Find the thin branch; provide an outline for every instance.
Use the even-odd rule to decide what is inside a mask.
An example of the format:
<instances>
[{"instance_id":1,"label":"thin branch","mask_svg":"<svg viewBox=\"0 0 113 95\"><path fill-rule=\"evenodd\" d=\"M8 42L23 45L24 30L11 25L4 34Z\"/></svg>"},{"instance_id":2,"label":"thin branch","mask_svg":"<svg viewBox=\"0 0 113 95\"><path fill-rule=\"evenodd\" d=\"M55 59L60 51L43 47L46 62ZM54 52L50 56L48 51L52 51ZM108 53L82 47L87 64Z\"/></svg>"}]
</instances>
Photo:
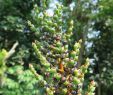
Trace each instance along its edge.
<instances>
[{"instance_id":1,"label":"thin branch","mask_svg":"<svg viewBox=\"0 0 113 95\"><path fill-rule=\"evenodd\" d=\"M5 60L6 60L15 53L15 51L16 47L20 44L17 42L16 41L10 50L5 58Z\"/></svg>"}]
</instances>

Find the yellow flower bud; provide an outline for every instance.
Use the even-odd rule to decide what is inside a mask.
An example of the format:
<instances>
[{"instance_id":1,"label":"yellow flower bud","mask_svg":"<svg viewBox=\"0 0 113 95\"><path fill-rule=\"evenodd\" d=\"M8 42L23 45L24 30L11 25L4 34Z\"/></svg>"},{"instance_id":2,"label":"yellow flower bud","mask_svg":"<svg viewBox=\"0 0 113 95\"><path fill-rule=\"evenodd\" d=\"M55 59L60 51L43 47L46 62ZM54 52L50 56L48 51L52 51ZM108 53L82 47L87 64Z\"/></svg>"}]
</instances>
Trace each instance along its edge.
<instances>
[{"instance_id":1,"label":"yellow flower bud","mask_svg":"<svg viewBox=\"0 0 113 95\"><path fill-rule=\"evenodd\" d=\"M73 80L74 84L77 85L80 83L80 79L79 79L76 77L74 77Z\"/></svg>"},{"instance_id":2,"label":"yellow flower bud","mask_svg":"<svg viewBox=\"0 0 113 95\"><path fill-rule=\"evenodd\" d=\"M78 76L80 71L76 69L74 71L74 75L77 76Z\"/></svg>"},{"instance_id":3,"label":"yellow flower bud","mask_svg":"<svg viewBox=\"0 0 113 95\"><path fill-rule=\"evenodd\" d=\"M62 88L62 95L66 95L67 91L68 91L67 88Z\"/></svg>"},{"instance_id":4,"label":"yellow flower bud","mask_svg":"<svg viewBox=\"0 0 113 95\"><path fill-rule=\"evenodd\" d=\"M74 23L74 21L72 19L70 22L71 27Z\"/></svg>"}]
</instances>

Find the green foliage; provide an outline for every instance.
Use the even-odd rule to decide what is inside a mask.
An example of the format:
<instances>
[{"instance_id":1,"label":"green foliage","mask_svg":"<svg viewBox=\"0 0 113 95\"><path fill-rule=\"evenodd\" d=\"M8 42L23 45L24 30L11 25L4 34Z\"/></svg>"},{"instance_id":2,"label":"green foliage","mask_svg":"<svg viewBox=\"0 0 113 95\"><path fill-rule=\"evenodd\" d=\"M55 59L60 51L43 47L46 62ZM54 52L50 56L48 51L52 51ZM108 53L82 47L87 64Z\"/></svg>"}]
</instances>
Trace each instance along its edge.
<instances>
[{"instance_id":1,"label":"green foliage","mask_svg":"<svg viewBox=\"0 0 113 95\"><path fill-rule=\"evenodd\" d=\"M82 45L82 39L75 43L75 40L73 40L74 32L74 27L75 25L74 20L71 19L69 14L71 12L65 12L70 8L66 7L65 8L62 4L58 4L54 5L57 7L53 10L54 13L52 17L47 11L49 7L49 3L43 2L40 1L40 7L35 4L33 9L30 14L29 12L32 7L32 0L27 3L27 0L22 2L21 0L13 1L14 0L10 1L6 0L2 2L4 7L9 6L10 6L9 9L4 8L0 10L2 12L3 12L0 24L0 31L1 29L0 36L0 41L3 43L0 43L0 48L6 48L0 52L0 63L1 67L0 68L1 72L0 79L0 94L7 95L45 95L45 94L49 95L53 95L57 94L62 95L70 95L68 94L76 95L74 94L81 95L87 95L88 93L93 95L94 93L95 84L91 82L91 84L87 87L87 91L83 89L84 79L84 77L87 72L87 71L89 64L89 59L86 59L86 63L79 67L78 68L78 63L81 45ZM20 42L17 48L17 43L11 48L12 44L16 41ZM22 3L23 7L18 10L18 9ZM9 50L9 52L8 53L5 49ZM12 11L13 11L16 10L15 14ZM25 21L29 18L28 22ZM18 5L12 5L16 3ZM2 11L6 9L6 11ZM8 12L11 14L6 13ZM26 6L23 5L25 4ZM31 3L31 8L30 6ZM8 55L3 55L6 54Z\"/></svg>"},{"instance_id":2,"label":"green foliage","mask_svg":"<svg viewBox=\"0 0 113 95\"><path fill-rule=\"evenodd\" d=\"M0 29L2 29L6 31L9 31L7 30L11 31L15 31L22 32L24 28L24 26L21 18L17 17L10 16L7 16L3 18L7 20L3 21L1 21ZM16 23L16 24L15 25L15 23Z\"/></svg>"},{"instance_id":3,"label":"green foliage","mask_svg":"<svg viewBox=\"0 0 113 95\"><path fill-rule=\"evenodd\" d=\"M98 3L97 12L95 18L93 30L94 28L95 32L98 32L98 36L93 39L92 52L89 54L91 54L90 57L94 58L95 67L94 68L94 75L95 73L94 77L98 82L99 83L98 88L98 92L100 92L100 95L112 95L113 93L110 89L112 89L113 85L113 73L112 75L113 67L113 57L112 59L113 53L113 27L112 29L113 21L112 12L113 8L112 3L113 5L113 0L108 0L110 1L104 0L100 0Z\"/></svg>"},{"instance_id":4,"label":"green foliage","mask_svg":"<svg viewBox=\"0 0 113 95\"><path fill-rule=\"evenodd\" d=\"M16 95L22 95L20 94L27 95L25 94L32 95L30 94L35 95L36 92L38 92L38 90L35 85L37 84L37 81L34 75L30 70L25 70L23 66L21 65L16 65L18 64L9 67L8 65L7 67L7 58L12 55L13 52L16 47L15 44L9 52L7 52L4 48L1 52L0 50L0 94L7 95L11 95L9 94Z\"/></svg>"}]
</instances>

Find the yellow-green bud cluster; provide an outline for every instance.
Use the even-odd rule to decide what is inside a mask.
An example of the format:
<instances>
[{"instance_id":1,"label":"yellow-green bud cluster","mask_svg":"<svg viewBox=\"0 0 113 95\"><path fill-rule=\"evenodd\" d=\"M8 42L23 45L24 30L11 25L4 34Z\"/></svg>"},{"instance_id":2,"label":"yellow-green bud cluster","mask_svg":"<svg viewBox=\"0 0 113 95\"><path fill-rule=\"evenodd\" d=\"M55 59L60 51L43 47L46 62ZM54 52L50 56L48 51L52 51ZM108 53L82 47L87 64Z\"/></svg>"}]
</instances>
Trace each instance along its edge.
<instances>
[{"instance_id":1,"label":"yellow-green bud cluster","mask_svg":"<svg viewBox=\"0 0 113 95\"><path fill-rule=\"evenodd\" d=\"M95 92L94 94L96 83L93 81L92 80L88 86L88 89L85 95L95 95Z\"/></svg>"},{"instance_id":2,"label":"yellow-green bud cluster","mask_svg":"<svg viewBox=\"0 0 113 95\"><path fill-rule=\"evenodd\" d=\"M78 94L76 95L82 95L82 87L84 80L84 76L87 72L87 71L89 64L89 59L87 57L85 64L80 67L79 69L75 69L73 73L74 73L73 82L75 86L77 85L81 86L78 90Z\"/></svg>"},{"instance_id":3,"label":"yellow-green bud cluster","mask_svg":"<svg viewBox=\"0 0 113 95\"><path fill-rule=\"evenodd\" d=\"M48 13L46 9L42 12L40 12L41 9L36 5L35 5L33 10L32 13L33 19L35 23L33 24L29 21L28 20L28 25L29 25L31 30L37 32L41 33L42 31L45 32L49 32L50 34L53 33L59 32L62 30L57 26L62 24L62 10L63 6L59 4L57 4L57 7L54 11L54 16L50 16L50 14ZM38 29L37 31L37 26L34 26L34 24L37 24L38 25Z\"/></svg>"},{"instance_id":4,"label":"yellow-green bud cluster","mask_svg":"<svg viewBox=\"0 0 113 95\"><path fill-rule=\"evenodd\" d=\"M32 64L29 64L29 67L31 71L35 76L38 80L43 80L43 77L37 73L35 69Z\"/></svg>"},{"instance_id":5,"label":"yellow-green bud cluster","mask_svg":"<svg viewBox=\"0 0 113 95\"><path fill-rule=\"evenodd\" d=\"M79 52L79 51L81 47L81 43L82 41L80 39L78 43L75 43L75 44L73 48L75 48L70 52L69 56L70 54L70 58L67 63L67 66L71 67L75 66L78 60Z\"/></svg>"},{"instance_id":6,"label":"yellow-green bud cluster","mask_svg":"<svg viewBox=\"0 0 113 95\"><path fill-rule=\"evenodd\" d=\"M35 28L34 24L31 23L31 21L28 21L28 25L29 25L31 30L35 32L36 32L36 28Z\"/></svg>"},{"instance_id":7,"label":"yellow-green bud cluster","mask_svg":"<svg viewBox=\"0 0 113 95\"><path fill-rule=\"evenodd\" d=\"M80 67L81 71L81 72L86 73L87 73L87 71L89 64L89 59L87 57L86 62L86 63Z\"/></svg>"},{"instance_id":8,"label":"yellow-green bud cluster","mask_svg":"<svg viewBox=\"0 0 113 95\"><path fill-rule=\"evenodd\" d=\"M69 26L65 35L67 40L70 41L70 37L71 37L73 32L74 22L72 19L71 21L70 21L68 26Z\"/></svg>"},{"instance_id":9,"label":"yellow-green bud cluster","mask_svg":"<svg viewBox=\"0 0 113 95\"><path fill-rule=\"evenodd\" d=\"M57 10L56 8L55 13L58 17L58 18L62 16L62 13L63 5L61 5L58 3L56 4Z\"/></svg>"},{"instance_id":10,"label":"yellow-green bud cluster","mask_svg":"<svg viewBox=\"0 0 113 95\"><path fill-rule=\"evenodd\" d=\"M41 53L37 47L35 43L31 44L33 45L33 49L34 49L37 56L37 58L41 59L40 60L40 63L44 66L48 68L50 67L50 64L46 59Z\"/></svg>"},{"instance_id":11,"label":"yellow-green bud cluster","mask_svg":"<svg viewBox=\"0 0 113 95\"><path fill-rule=\"evenodd\" d=\"M46 90L47 95L54 95L54 89L47 87Z\"/></svg>"},{"instance_id":12,"label":"yellow-green bud cluster","mask_svg":"<svg viewBox=\"0 0 113 95\"><path fill-rule=\"evenodd\" d=\"M45 71L46 76L44 77L40 76L35 70L31 64L30 67L30 68L33 73L37 78L38 80L40 79L41 81L40 77L41 77L43 81L40 82L40 87L42 87L47 84L49 83L49 86L46 88L45 88L48 95L54 95L54 93L59 93L63 95L68 94L66 93L71 93L75 91L79 94L77 95L82 95L82 87L84 80L84 76L87 72L87 71L89 64L89 60L87 57L85 64L83 65L79 68L78 69L74 67L75 62L77 62L76 56L80 55L78 54L80 53L75 51L78 50L79 50L81 46L82 45L80 45L82 41L80 40L79 42L74 45L74 49L75 50L71 51L70 55L64 58L62 62L62 63L58 63L54 65L54 66L49 63L46 58L47 57L44 57L41 53L41 51L37 48L40 47L35 45L37 44L33 43L33 48L37 57L40 61L40 62L43 67L39 69L43 69L42 75ZM56 48L62 47L62 45L60 41L58 39L58 43L56 40L54 46ZM91 91L93 91L93 87L91 87L87 88ZM56 65L60 64L61 67L60 68ZM57 85L57 86L59 87L55 88L53 87ZM55 52L54 48L52 53ZM78 90L77 87L77 86L80 86ZM60 60L57 62L61 62ZM63 70L63 72L60 71ZM61 52L60 53L64 53L62 52ZM58 53L60 52L56 52ZM59 84L60 83L62 84Z\"/></svg>"},{"instance_id":13,"label":"yellow-green bud cluster","mask_svg":"<svg viewBox=\"0 0 113 95\"><path fill-rule=\"evenodd\" d=\"M79 60L79 54L81 46L82 40L80 40L73 45L70 43L72 39L71 38L73 31L74 21L72 20L70 20L68 24L68 28L64 29L62 28L64 28L62 20L62 12L63 6L58 4L57 3L57 7L54 11L54 15L52 16L49 15L46 10L40 13L37 7L36 5L34 9L37 13L39 12L39 15L34 17L34 18L36 21L38 28L35 26L29 21L28 20L28 25L33 29L34 29L38 32L40 36L39 39L39 43L41 44L37 44L33 43L32 45L37 58L39 61L40 69L38 65L39 75L38 73L32 65L30 65L30 69L32 72L40 82L38 85L40 85L40 87L44 87L45 90L44 90L47 95L53 95L57 93L57 94L62 95L75 95L75 93L78 95L82 95L82 87L84 79L84 75L88 72L87 71L89 64L89 59L86 59L86 63L78 68L76 67L77 63ZM71 47L70 49L70 45L72 45ZM91 87L87 88L90 89L90 88ZM38 29L39 31L36 30ZM89 90L92 91L94 90ZM42 78L42 82L41 80Z\"/></svg>"}]
</instances>

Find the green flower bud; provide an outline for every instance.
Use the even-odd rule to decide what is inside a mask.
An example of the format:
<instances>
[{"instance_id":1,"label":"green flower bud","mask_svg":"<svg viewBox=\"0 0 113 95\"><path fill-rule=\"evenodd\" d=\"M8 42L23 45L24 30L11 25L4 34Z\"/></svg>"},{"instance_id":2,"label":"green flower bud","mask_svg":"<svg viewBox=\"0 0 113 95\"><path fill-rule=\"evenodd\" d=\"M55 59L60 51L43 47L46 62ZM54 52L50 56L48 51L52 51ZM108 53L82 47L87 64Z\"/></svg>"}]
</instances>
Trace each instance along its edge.
<instances>
[{"instance_id":1,"label":"green flower bud","mask_svg":"<svg viewBox=\"0 0 113 95\"><path fill-rule=\"evenodd\" d=\"M90 64L89 61L90 63L89 58L87 58L86 61L85 66L87 66L87 68Z\"/></svg>"},{"instance_id":2,"label":"green flower bud","mask_svg":"<svg viewBox=\"0 0 113 95\"><path fill-rule=\"evenodd\" d=\"M69 60L69 58L65 58L64 61L65 62L67 63Z\"/></svg>"},{"instance_id":3,"label":"green flower bud","mask_svg":"<svg viewBox=\"0 0 113 95\"><path fill-rule=\"evenodd\" d=\"M46 26L45 24L44 29L49 30L49 26L47 24Z\"/></svg>"},{"instance_id":4,"label":"green flower bud","mask_svg":"<svg viewBox=\"0 0 113 95\"><path fill-rule=\"evenodd\" d=\"M95 91L95 87L91 86L89 89L89 92L94 92Z\"/></svg>"},{"instance_id":5,"label":"green flower bud","mask_svg":"<svg viewBox=\"0 0 113 95\"><path fill-rule=\"evenodd\" d=\"M79 79L76 77L73 78L73 82L76 86L77 85L80 83L80 79Z\"/></svg>"},{"instance_id":6,"label":"green flower bud","mask_svg":"<svg viewBox=\"0 0 113 95\"><path fill-rule=\"evenodd\" d=\"M77 61L78 61L78 56L75 56L74 60Z\"/></svg>"},{"instance_id":7,"label":"green flower bud","mask_svg":"<svg viewBox=\"0 0 113 95\"><path fill-rule=\"evenodd\" d=\"M83 82L84 82L84 78L81 78L80 81Z\"/></svg>"},{"instance_id":8,"label":"green flower bud","mask_svg":"<svg viewBox=\"0 0 113 95\"><path fill-rule=\"evenodd\" d=\"M56 20L58 20L58 15L54 15L53 19L54 18Z\"/></svg>"},{"instance_id":9,"label":"green flower bud","mask_svg":"<svg viewBox=\"0 0 113 95\"><path fill-rule=\"evenodd\" d=\"M76 54L79 55L79 51L81 50L77 49L76 50Z\"/></svg>"},{"instance_id":10,"label":"green flower bud","mask_svg":"<svg viewBox=\"0 0 113 95\"><path fill-rule=\"evenodd\" d=\"M69 34L66 35L66 40L68 40L69 39L71 35Z\"/></svg>"},{"instance_id":11,"label":"green flower bud","mask_svg":"<svg viewBox=\"0 0 113 95\"><path fill-rule=\"evenodd\" d=\"M74 60L70 59L67 65L70 67L74 66L75 62Z\"/></svg>"},{"instance_id":12,"label":"green flower bud","mask_svg":"<svg viewBox=\"0 0 113 95\"><path fill-rule=\"evenodd\" d=\"M69 34L71 31L72 33L73 27L70 27L68 30Z\"/></svg>"},{"instance_id":13,"label":"green flower bud","mask_svg":"<svg viewBox=\"0 0 113 95\"><path fill-rule=\"evenodd\" d=\"M63 47L67 50L68 49L68 45L66 45Z\"/></svg>"},{"instance_id":14,"label":"green flower bud","mask_svg":"<svg viewBox=\"0 0 113 95\"><path fill-rule=\"evenodd\" d=\"M58 26L57 23L53 23L53 26L56 27Z\"/></svg>"},{"instance_id":15,"label":"green flower bud","mask_svg":"<svg viewBox=\"0 0 113 95\"><path fill-rule=\"evenodd\" d=\"M62 88L62 95L66 95L67 91L68 91L67 88Z\"/></svg>"},{"instance_id":16,"label":"green flower bud","mask_svg":"<svg viewBox=\"0 0 113 95\"><path fill-rule=\"evenodd\" d=\"M61 51L64 52L65 50L64 46L63 48L62 46Z\"/></svg>"},{"instance_id":17,"label":"green flower bud","mask_svg":"<svg viewBox=\"0 0 113 95\"><path fill-rule=\"evenodd\" d=\"M38 75L35 77L39 80L43 80L43 76L39 75Z\"/></svg>"},{"instance_id":18,"label":"green flower bud","mask_svg":"<svg viewBox=\"0 0 113 95\"><path fill-rule=\"evenodd\" d=\"M82 43L82 39L80 39L79 41L80 45Z\"/></svg>"},{"instance_id":19,"label":"green flower bud","mask_svg":"<svg viewBox=\"0 0 113 95\"><path fill-rule=\"evenodd\" d=\"M83 73L87 73L87 69L83 64L81 67L81 70Z\"/></svg>"},{"instance_id":20,"label":"green flower bud","mask_svg":"<svg viewBox=\"0 0 113 95\"><path fill-rule=\"evenodd\" d=\"M36 10L36 13L39 13L38 7Z\"/></svg>"},{"instance_id":21,"label":"green flower bud","mask_svg":"<svg viewBox=\"0 0 113 95\"><path fill-rule=\"evenodd\" d=\"M49 28L49 30L51 33L55 33L55 29L53 28Z\"/></svg>"},{"instance_id":22,"label":"green flower bud","mask_svg":"<svg viewBox=\"0 0 113 95\"><path fill-rule=\"evenodd\" d=\"M56 11L55 9L55 13L58 15L60 12L58 9Z\"/></svg>"},{"instance_id":23,"label":"green flower bud","mask_svg":"<svg viewBox=\"0 0 113 95\"><path fill-rule=\"evenodd\" d=\"M70 55L73 59L76 55L76 52L74 51L72 51Z\"/></svg>"},{"instance_id":24,"label":"green flower bud","mask_svg":"<svg viewBox=\"0 0 113 95\"><path fill-rule=\"evenodd\" d=\"M84 78L84 73L81 73L78 77L81 79L82 78Z\"/></svg>"},{"instance_id":25,"label":"green flower bud","mask_svg":"<svg viewBox=\"0 0 113 95\"><path fill-rule=\"evenodd\" d=\"M51 89L47 87L46 89L47 95L54 95L54 90Z\"/></svg>"},{"instance_id":26,"label":"green flower bud","mask_svg":"<svg viewBox=\"0 0 113 95\"><path fill-rule=\"evenodd\" d=\"M50 25L54 24L51 22L53 21L48 21L47 19L47 24Z\"/></svg>"},{"instance_id":27,"label":"green flower bud","mask_svg":"<svg viewBox=\"0 0 113 95\"><path fill-rule=\"evenodd\" d=\"M68 86L69 84L68 80L67 82L66 80L64 83L65 86Z\"/></svg>"},{"instance_id":28,"label":"green flower bud","mask_svg":"<svg viewBox=\"0 0 113 95\"><path fill-rule=\"evenodd\" d=\"M53 75L55 76L54 77L58 80L62 79L61 78L61 74L57 73Z\"/></svg>"},{"instance_id":29,"label":"green flower bud","mask_svg":"<svg viewBox=\"0 0 113 95\"><path fill-rule=\"evenodd\" d=\"M61 47L62 45L60 41L57 41L56 45L57 47Z\"/></svg>"},{"instance_id":30,"label":"green flower bud","mask_svg":"<svg viewBox=\"0 0 113 95\"><path fill-rule=\"evenodd\" d=\"M30 22L32 21L27 20L29 21L27 22L30 27L32 23Z\"/></svg>"},{"instance_id":31,"label":"green flower bud","mask_svg":"<svg viewBox=\"0 0 113 95\"><path fill-rule=\"evenodd\" d=\"M49 72L52 73L56 73L56 69L55 68L51 68Z\"/></svg>"},{"instance_id":32,"label":"green flower bud","mask_svg":"<svg viewBox=\"0 0 113 95\"><path fill-rule=\"evenodd\" d=\"M77 76L78 76L80 71L76 69L74 71L74 75Z\"/></svg>"},{"instance_id":33,"label":"green flower bud","mask_svg":"<svg viewBox=\"0 0 113 95\"><path fill-rule=\"evenodd\" d=\"M72 25L73 27L74 22L72 19L70 22L71 27Z\"/></svg>"},{"instance_id":34,"label":"green flower bud","mask_svg":"<svg viewBox=\"0 0 113 95\"><path fill-rule=\"evenodd\" d=\"M43 64L45 68L50 68L50 64L48 63L44 63L46 64Z\"/></svg>"},{"instance_id":35,"label":"green flower bud","mask_svg":"<svg viewBox=\"0 0 113 95\"><path fill-rule=\"evenodd\" d=\"M75 43L74 47L74 51L75 50L81 47L82 46L78 43Z\"/></svg>"}]
</instances>

